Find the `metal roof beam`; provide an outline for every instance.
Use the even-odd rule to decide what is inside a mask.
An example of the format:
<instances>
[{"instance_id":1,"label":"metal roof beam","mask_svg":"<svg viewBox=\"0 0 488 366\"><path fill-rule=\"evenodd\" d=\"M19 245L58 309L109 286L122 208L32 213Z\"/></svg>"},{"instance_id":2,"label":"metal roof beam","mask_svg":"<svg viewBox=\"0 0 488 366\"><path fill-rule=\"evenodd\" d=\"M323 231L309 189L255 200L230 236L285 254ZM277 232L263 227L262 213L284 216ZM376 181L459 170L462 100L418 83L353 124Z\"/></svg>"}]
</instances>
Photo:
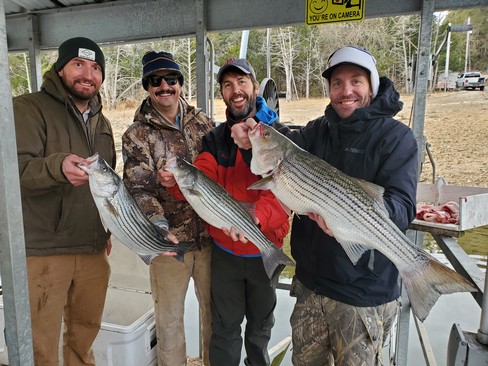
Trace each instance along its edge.
<instances>
[{"instance_id":1,"label":"metal roof beam","mask_svg":"<svg viewBox=\"0 0 488 366\"><path fill-rule=\"evenodd\" d=\"M190 35L194 36L199 31L196 17L198 4L195 0L127 1L123 0L104 3L69 7L64 9L46 10L35 12L38 18L40 34L39 44L41 49L55 48L67 38L82 35L102 44L111 42L120 43L154 39L162 37L182 37ZM217 32L258 28L264 28L288 25L299 25L305 23L305 0L270 0L266 1L256 0L239 1L229 0L205 0L204 4L207 20L207 32ZM420 13L422 5L422 0L409 1L399 0L370 0L366 2L365 17L370 18ZM28 22L29 14L7 16L7 35L9 51L27 50L29 45ZM473 7L488 6L488 0L437 0L433 11L452 10ZM249 9L255 10L250 14Z\"/></svg>"}]
</instances>

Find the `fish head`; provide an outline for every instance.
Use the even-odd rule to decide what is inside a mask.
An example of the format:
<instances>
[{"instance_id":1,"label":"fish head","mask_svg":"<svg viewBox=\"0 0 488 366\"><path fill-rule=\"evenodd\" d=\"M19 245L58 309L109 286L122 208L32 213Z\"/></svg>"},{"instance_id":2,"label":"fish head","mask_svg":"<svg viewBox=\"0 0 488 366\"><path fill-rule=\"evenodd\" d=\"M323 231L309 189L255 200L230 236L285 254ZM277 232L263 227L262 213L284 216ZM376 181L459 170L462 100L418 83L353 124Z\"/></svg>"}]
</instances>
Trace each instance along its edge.
<instances>
[{"instance_id":1,"label":"fish head","mask_svg":"<svg viewBox=\"0 0 488 366\"><path fill-rule=\"evenodd\" d=\"M88 173L90 189L93 195L104 197L109 197L114 196L119 189L120 185L124 183L118 175L102 157L97 152L95 154L87 158L82 162L78 164L78 167Z\"/></svg>"},{"instance_id":2,"label":"fish head","mask_svg":"<svg viewBox=\"0 0 488 366\"><path fill-rule=\"evenodd\" d=\"M178 157L173 157L168 159L164 167L164 169L172 173L180 188L184 188L191 187L195 181L196 173L195 173L197 168L182 158Z\"/></svg>"},{"instance_id":3,"label":"fish head","mask_svg":"<svg viewBox=\"0 0 488 366\"><path fill-rule=\"evenodd\" d=\"M275 169L279 166L285 155L287 147L286 138L272 127L259 122L254 128L248 131L248 135L252 146L252 158L250 167L253 174L266 177L272 174Z\"/></svg>"}]
</instances>

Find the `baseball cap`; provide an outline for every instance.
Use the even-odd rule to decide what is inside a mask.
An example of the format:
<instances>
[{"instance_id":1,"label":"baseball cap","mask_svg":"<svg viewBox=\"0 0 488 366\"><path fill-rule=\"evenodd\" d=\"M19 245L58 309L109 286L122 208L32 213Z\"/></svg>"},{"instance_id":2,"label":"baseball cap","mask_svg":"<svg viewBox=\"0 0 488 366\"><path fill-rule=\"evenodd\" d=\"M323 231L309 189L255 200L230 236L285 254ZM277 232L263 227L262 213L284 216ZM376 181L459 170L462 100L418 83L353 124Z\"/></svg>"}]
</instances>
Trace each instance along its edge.
<instances>
[{"instance_id":1,"label":"baseball cap","mask_svg":"<svg viewBox=\"0 0 488 366\"><path fill-rule=\"evenodd\" d=\"M248 60L241 58L232 58L227 60L224 64L219 70L217 77L217 80L220 85L221 82L225 71L232 67L239 69L239 70L248 75L251 75L256 81L256 75L254 70Z\"/></svg>"},{"instance_id":2,"label":"baseball cap","mask_svg":"<svg viewBox=\"0 0 488 366\"><path fill-rule=\"evenodd\" d=\"M326 70L321 74L325 79L325 88L328 96L330 96L329 92L330 88L330 77L335 68L342 64L354 64L363 68L369 71L372 90L372 97L375 98L378 92L380 82L375 59L366 49L358 46L347 46L337 50L329 57Z\"/></svg>"}]
</instances>

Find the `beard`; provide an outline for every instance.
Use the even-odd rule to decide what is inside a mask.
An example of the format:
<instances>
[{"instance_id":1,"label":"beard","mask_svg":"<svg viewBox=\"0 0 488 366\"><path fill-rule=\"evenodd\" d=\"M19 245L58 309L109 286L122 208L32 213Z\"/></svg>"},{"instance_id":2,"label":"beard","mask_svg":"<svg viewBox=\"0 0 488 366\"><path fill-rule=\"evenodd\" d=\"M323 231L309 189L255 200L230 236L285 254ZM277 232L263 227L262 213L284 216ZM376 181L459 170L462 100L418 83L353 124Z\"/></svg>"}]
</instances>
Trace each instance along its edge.
<instances>
[{"instance_id":1,"label":"beard","mask_svg":"<svg viewBox=\"0 0 488 366\"><path fill-rule=\"evenodd\" d=\"M247 100L247 104L246 104L241 108L237 110L237 109L233 108L232 104L230 100L229 101L225 100L225 103L231 115L234 117L235 121L240 121L247 117L252 112L256 105L256 96L252 95L253 96L247 96L246 94L245 99Z\"/></svg>"}]
</instances>

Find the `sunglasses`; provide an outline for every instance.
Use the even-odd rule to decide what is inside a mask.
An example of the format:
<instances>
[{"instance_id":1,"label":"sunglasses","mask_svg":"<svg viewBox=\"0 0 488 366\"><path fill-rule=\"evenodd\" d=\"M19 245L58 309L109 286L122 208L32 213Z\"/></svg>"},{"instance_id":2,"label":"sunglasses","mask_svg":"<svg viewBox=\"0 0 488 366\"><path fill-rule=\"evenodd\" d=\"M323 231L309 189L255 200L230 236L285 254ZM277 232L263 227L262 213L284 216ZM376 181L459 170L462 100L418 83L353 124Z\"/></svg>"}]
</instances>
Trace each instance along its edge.
<instances>
[{"instance_id":1,"label":"sunglasses","mask_svg":"<svg viewBox=\"0 0 488 366\"><path fill-rule=\"evenodd\" d=\"M149 84L153 87L157 87L161 85L163 78L169 86L171 86L175 85L178 81L179 76L177 75L167 75L163 76L159 75L154 75L148 77Z\"/></svg>"}]
</instances>

